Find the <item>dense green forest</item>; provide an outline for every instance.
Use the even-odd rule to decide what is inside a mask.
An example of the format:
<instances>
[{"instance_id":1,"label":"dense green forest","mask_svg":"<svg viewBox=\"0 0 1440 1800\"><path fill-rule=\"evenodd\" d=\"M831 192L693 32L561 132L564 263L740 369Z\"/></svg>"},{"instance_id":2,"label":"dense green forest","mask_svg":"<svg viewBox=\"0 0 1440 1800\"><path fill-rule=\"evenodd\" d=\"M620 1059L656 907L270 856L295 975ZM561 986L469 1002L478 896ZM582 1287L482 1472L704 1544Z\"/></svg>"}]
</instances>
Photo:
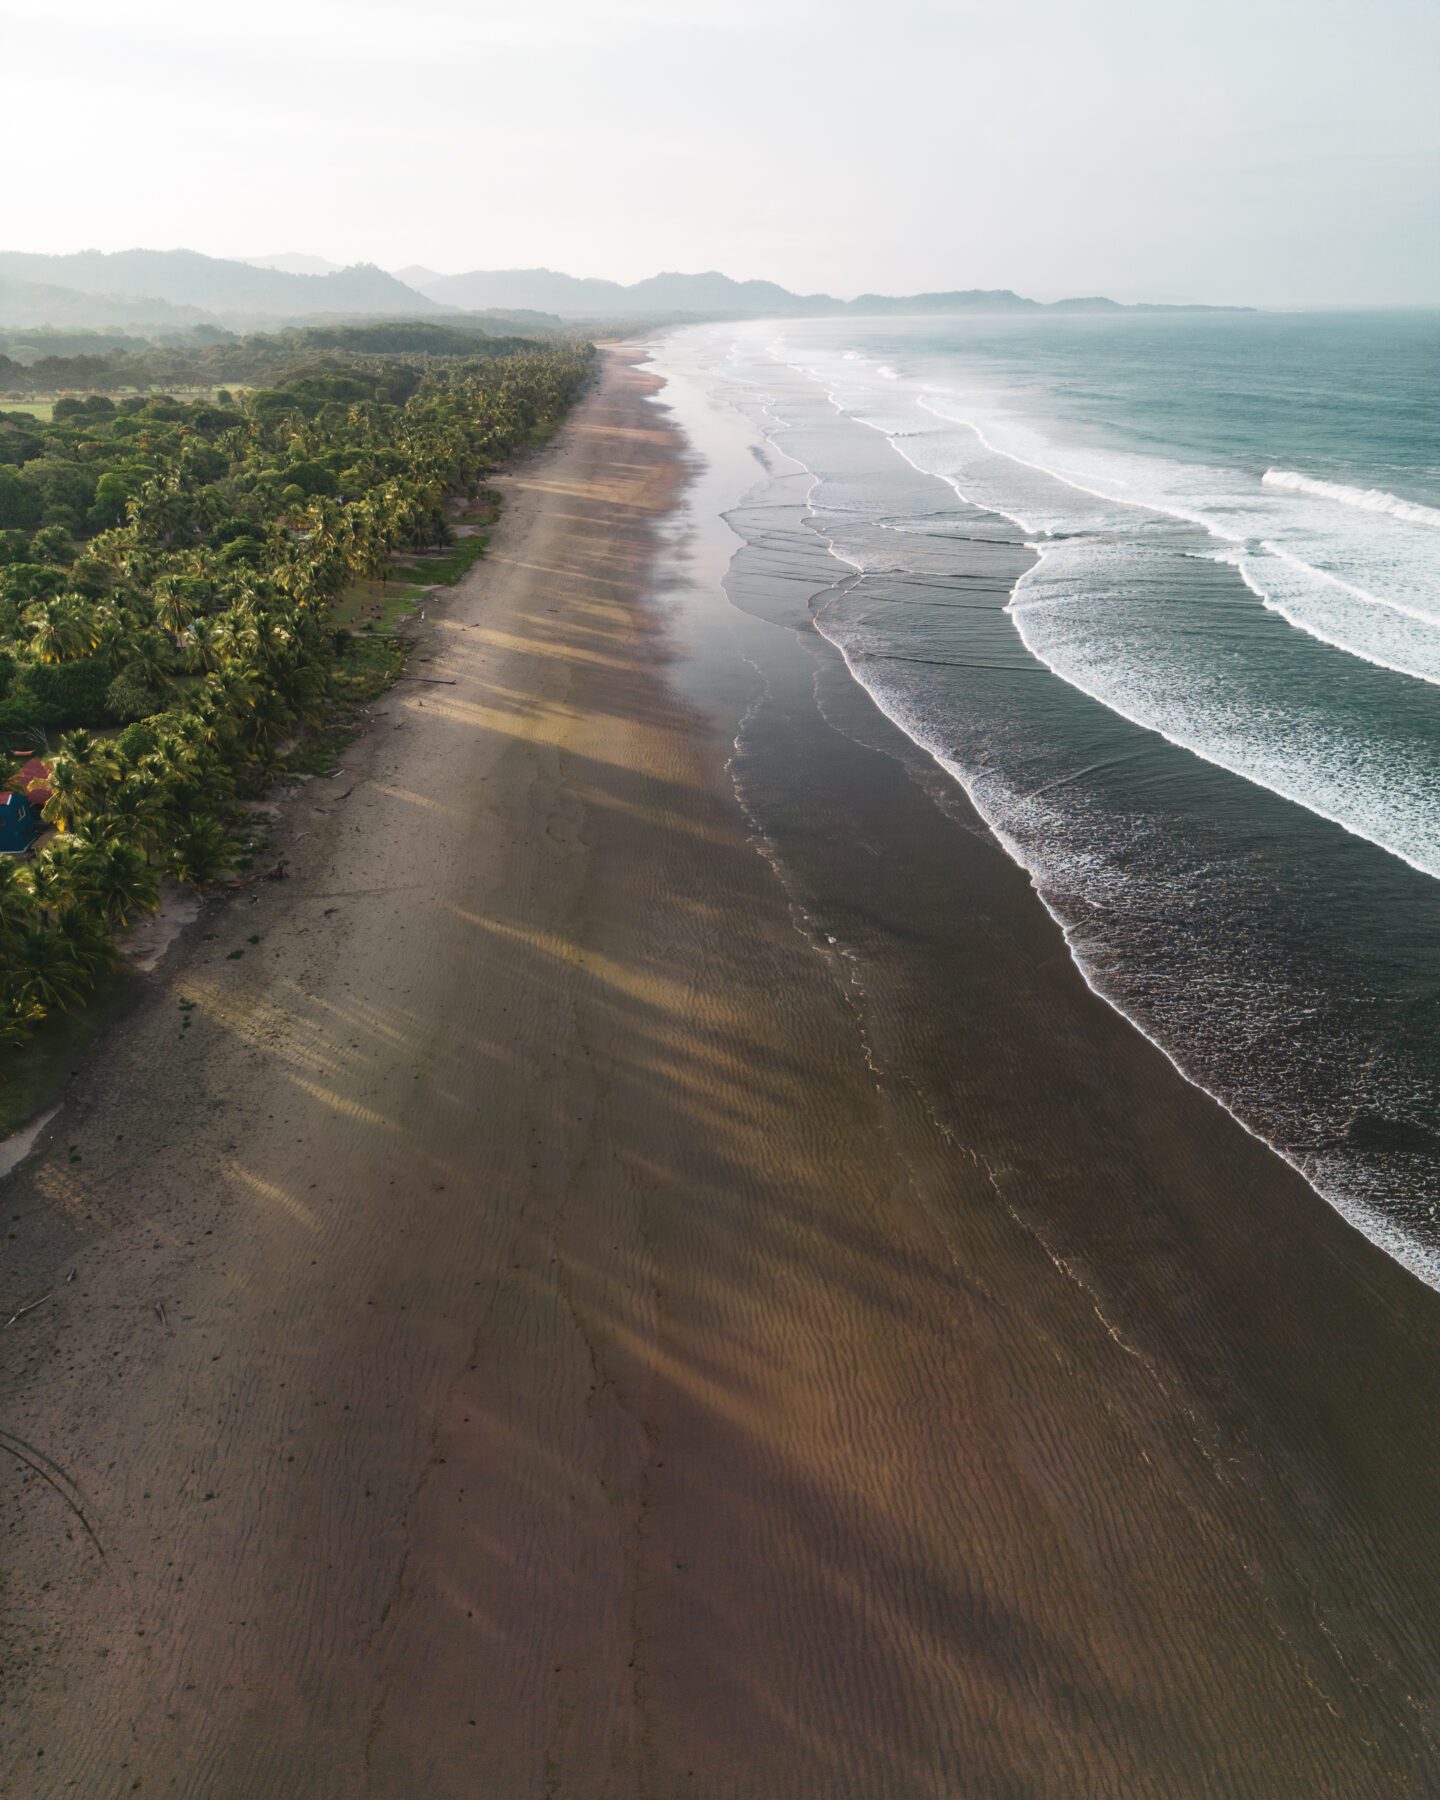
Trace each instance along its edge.
<instances>
[{"instance_id":1,"label":"dense green forest","mask_svg":"<svg viewBox=\"0 0 1440 1800\"><path fill-rule=\"evenodd\" d=\"M50 1012L77 1003L114 961L112 930L155 901L162 876L204 884L234 865L241 849L244 799L263 790L279 748L324 712L376 645L336 628L331 606L354 581L386 575L396 554L449 542L446 496L477 492L486 472L553 427L576 396L594 359L589 346L531 344L460 358L350 356L293 372L281 383L208 400L91 396L57 402L52 423L0 411L0 745L12 758L39 749L50 759L52 795L43 814L59 831L29 860L0 859L0 1040L17 1041Z\"/></svg>"},{"instance_id":2,"label":"dense green forest","mask_svg":"<svg viewBox=\"0 0 1440 1800\"><path fill-rule=\"evenodd\" d=\"M284 331L239 335L204 324L168 337L149 339L114 331L0 328L0 394L21 403L28 395L47 396L69 390L115 395L132 392L278 384L296 373L324 365L346 368L355 356L471 356L517 350L551 334L537 314L534 319L449 322L394 320L309 325Z\"/></svg>"}]
</instances>

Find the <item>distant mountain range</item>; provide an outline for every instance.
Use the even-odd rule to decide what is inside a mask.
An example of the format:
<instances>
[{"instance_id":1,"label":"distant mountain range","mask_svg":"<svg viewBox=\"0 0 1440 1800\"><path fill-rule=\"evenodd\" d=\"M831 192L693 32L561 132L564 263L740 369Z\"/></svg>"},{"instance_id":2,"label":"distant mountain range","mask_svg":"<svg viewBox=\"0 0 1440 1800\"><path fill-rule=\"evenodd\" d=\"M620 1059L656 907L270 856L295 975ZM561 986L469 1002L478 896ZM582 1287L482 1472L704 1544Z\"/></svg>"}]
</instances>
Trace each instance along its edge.
<instances>
[{"instance_id":1,"label":"distant mountain range","mask_svg":"<svg viewBox=\"0 0 1440 1800\"><path fill-rule=\"evenodd\" d=\"M373 265L359 265L319 275L202 255L189 250L136 250L107 254L92 250L65 255L44 255L11 251L0 252L0 278L49 285L97 297L127 297L201 308L212 314L271 315L288 318L340 314L423 316L436 310L436 303Z\"/></svg>"},{"instance_id":2,"label":"distant mountain range","mask_svg":"<svg viewBox=\"0 0 1440 1800\"><path fill-rule=\"evenodd\" d=\"M400 278L438 303L467 310L480 307L533 308L571 318L695 315L807 316L850 313L870 314L992 312L1232 311L1249 309L1204 307L1128 306L1100 296L1041 303L1008 290L957 289L902 297L868 293L847 302L822 293L799 295L769 281L738 281L715 271L699 274L663 273L629 285L593 278L578 278L546 269L474 272L444 277L421 267L399 271Z\"/></svg>"},{"instance_id":3,"label":"distant mountain range","mask_svg":"<svg viewBox=\"0 0 1440 1800\"><path fill-rule=\"evenodd\" d=\"M199 322L259 328L271 322L329 318L422 318L457 313L528 314L591 324L629 320L654 324L690 318L972 312L1246 310L1226 308L1124 307L1100 296L1044 304L1005 290L956 290L899 297L868 293L848 302L823 294L797 294L769 281L738 281L720 273L663 273L629 285L541 269L473 272L450 276L416 265L391 274L370 263L341 268L321 257L292 251L248 260L217 258L186 250L136 250L106 254L92 249L62 256L0 251L0 326L154 324L171 330Z\"/></svg>"},{"instance_id":4,"label":"distant mountain range","mask_svg":"<svg viewBox=\"0 0 1440 1800\"><path fill-rule=\"evenodd\" d=\"M173 305L161 299L115 295L96 295L47 283L12 280L0 273L0 327L19 329L34 327L114 327L142 333L148 330L182 331L194 325L212 321L212 315L196 307Z\"/></svg>"}]
</instances>

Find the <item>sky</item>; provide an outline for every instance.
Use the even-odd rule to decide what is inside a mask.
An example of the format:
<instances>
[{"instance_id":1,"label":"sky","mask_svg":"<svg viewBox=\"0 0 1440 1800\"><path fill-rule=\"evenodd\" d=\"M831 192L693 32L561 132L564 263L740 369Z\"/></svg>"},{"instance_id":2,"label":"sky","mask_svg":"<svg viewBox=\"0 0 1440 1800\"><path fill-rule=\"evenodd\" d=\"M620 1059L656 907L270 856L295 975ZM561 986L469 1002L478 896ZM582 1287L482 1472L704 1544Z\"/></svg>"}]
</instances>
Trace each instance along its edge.
<instances>
[{"instance_id":1,"label":"sky","mask_svg":"<svg viewBox=\"0 0 1440 1800\"><path fill-rule=\"evenodd\" d=\"M838 294L1007 286L1040 298L1102 292L1126 300L1319 305L1440 303L1440 4L1430 0L690 0L141 0L0 0L10 169L0 206L0 249L185 248L233 257L293 251L445 271L542 266L630 281L663 269L710 269Z\"/></svg>"}]
</instances>

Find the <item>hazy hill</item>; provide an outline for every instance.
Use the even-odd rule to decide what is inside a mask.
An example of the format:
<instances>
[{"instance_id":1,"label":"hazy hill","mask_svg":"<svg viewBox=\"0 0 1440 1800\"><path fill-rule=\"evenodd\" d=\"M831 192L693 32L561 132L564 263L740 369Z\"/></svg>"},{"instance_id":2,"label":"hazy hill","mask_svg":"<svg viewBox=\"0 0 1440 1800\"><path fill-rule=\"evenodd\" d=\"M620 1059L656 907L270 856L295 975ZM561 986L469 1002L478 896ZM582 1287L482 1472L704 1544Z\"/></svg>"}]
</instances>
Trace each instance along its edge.
<instances>
[{"instance_id":1,"label":"hazy hill","mask_svg":"<svg viewBox=\"0 0 1440 1800\"><path fill-rule=\"evenodd\" d=\"M360 265L326 274L295 273L236 260L209 257L187 250L135 250L106 254L94 250L59 256L0 251L0 275L18 281L47 284L95 296L145 297L220 314L272 315L290 318L317 314L418 315L435 310L435 303L373 265Z\"/></svg>"},{"instance_id":2,"label":"hazy hill","mask_svg":"<svg viewBox=\"0 0 1440 1800\"><path fill-rule=\"evenodd\" d=\"M342 266L322 257L291 252L242 259L253 267L303 275L324 275L341 272Z\"/></svg>"},{"instance_id":3,"label":"hazy hill","mask_svg":"<svg viewBox=\"0 0 1440 1800\"><path fill-rule=\"evenodd\" d=\"M455 276L439 276L423 283L421 290L433 301L467 310L532 310L574 317L595 316L629 305L628 290L622 284L604 279L578 278L545 269L477 272Z\"/></svg>"},{"instance_id":4,"label":"hazy hill","mask_svg":"<svg viewBox=\"0 0 1440 1800\"><path fill-rule=\"evenodd\" d=\"M431 285L450 279L442 273L428 268L422 265L411 265L405 268L390 271L397 280L418 291L428 292Z\"/></svg>"},{"instance_id":5,"label":"hazy hill","mask_svg":"<svg viewBox=\"0 0 1440 1800\"><path fill-rule=\"evenodd\" d=\"M561 327L566 320L611 326L618 320L642 321L649 328L685 319L858 313L875 314L1233 310L1147 306L1125 307L1101 296L1071 299L1045 305L1007 290L959 290L904 296L866 294L848 302L823 294L797 294L769 281L734 279L716 271L692 274L665 272L628 285L599 278L579 278L547 269L484 271L448 276L415 265L395 275L368 263L339 269L322 258L292 251L249 261L209 257L189 250L135 250L108 254L91 250L60 256L0 251L0 326L183 326L205 320L238 329L265 330L278 323L356 319L411 319L463 312L479 316L476 327L498 333Z\"/></svg>"},{"instance_id":6,"label":"hazy hill","mask_svg":"<svg viewBox=\"0 0 1440 1800\"><path fill-rule=\"evenodd\" d=\"M872 314L928 314L966 311L987 312L1031 312L1043 310L1043 303L1021 296L1010 290L953 290L898 297L865 293L846 305L844 310Z\"/></svg>"},{"instance_id":7,"label":"hazy hill","mask_svg":"<svg viewBox=\"0 0 1440 1800\"><path fill-rule=\"evenodd\" d=\"M151 327L175 330L203 321L207 315L196 307L170 304L166 300L146 295L91 294L45 283L11 279L0 273L0 328L49 327L121 327L132 331Z\"/></svg>"},{"instance_id":8,"label":"hazy hill","mask_svg":"<svg viewBox=\"0 0 1440 1800\"><path fill-rule=\"evenodd\" d=\"M716 271L699 274L663 273L629 285L601 278L580 278L542 268L530 270L480 271L454 276L437 276L419 269L405 271L432 300L467 310L494 308L535 310L571 317L600 317L622 313L748 313L757 315L808 310L835 310L842 304L823 296L798 296L770 281L737 281Z\"/></svg>"},{"instance_id":9,"label":"hazy hill","mask_svg":"<svg viewBox=\"0 0 1440 1800\"><path fill-rule=\"evenodd\" d=\"M716 271L697 274L663 273L629 285L596 278L578 278L548 269L481 271L446 277L418 267L401 272L434 301L458 308L536 309L569 318L594 320L622 316L713 315L921 314L971 312L1092 312L1174 310L1244 310L1201 307L1129 307L1101 296L1042 303L1007 290L956 290L899 296L868 293L848 302L823 294L799 295L768 281L738 281Z\"/></svg>"}]
</instances>

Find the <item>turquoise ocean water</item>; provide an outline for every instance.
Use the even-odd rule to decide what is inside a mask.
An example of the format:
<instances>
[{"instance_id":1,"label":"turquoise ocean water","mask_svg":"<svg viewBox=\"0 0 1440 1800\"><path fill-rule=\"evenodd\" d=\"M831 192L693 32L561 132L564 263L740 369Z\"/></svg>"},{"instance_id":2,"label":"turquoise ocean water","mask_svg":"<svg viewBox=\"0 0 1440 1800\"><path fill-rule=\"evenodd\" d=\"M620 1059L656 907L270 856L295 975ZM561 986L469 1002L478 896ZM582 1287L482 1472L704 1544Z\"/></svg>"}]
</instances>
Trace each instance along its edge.
<instances>
[{"instance_id":1,"label":"turquoise ocean water","mask_svg":"<svg viewBox=\"0 0 1440 1800\"><path fill-rule=\"evenodd\" d=\"M808 528L832 548L836 582L813 602L813 620L885 711L952 773L1035 883L1091 984L1370 1235L1427 1278L1440 1281L1440 313L785 321L709 328L686 335L707 382L750 416L781 469L809 471ZM1014 588L997 600L975 581L977 546L998 540L1032 548Z\"/></svg>"}]
</instances>

